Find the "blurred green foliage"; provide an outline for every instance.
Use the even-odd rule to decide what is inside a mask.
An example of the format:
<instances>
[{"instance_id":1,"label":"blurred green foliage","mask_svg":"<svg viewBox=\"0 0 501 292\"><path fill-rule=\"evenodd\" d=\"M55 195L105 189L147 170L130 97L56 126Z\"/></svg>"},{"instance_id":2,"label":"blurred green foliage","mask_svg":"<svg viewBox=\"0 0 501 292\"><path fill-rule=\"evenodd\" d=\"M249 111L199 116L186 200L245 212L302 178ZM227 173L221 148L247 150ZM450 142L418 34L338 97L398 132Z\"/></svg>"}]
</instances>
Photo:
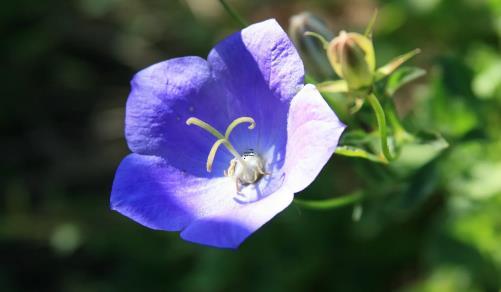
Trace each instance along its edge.
<instances>
[{"instance_id":1,"label":"blurred green foliage","mask_svg":"<svg viewBox=\"0 0 501 292\"><path fill-rule=\"evenodd\" d=\"M292 205L244 243L238 251L218 250L186 243L175 234L148 230L109 210L109 193L116 165L128 151L123 138L123 116L129 81L134 72L150 64L173 57L188 55L206 56L212 45L239 27L215 0L142 1L138 0L19 0L2 3L0 19L2 69L0 73L0 153L0 291L385 291L499 291L501 283L501 2L497 0L305 1L229 1L250 23L274 17L286 28L290 16L308 10L325 19L335 35L341 29L362 31L376 6L381 10L374 34L377 57L383 64L395 56L417 47L424 51L411 64L426 69L427 74L396 91L397 110L409 132L427 131L420 139L425 142L434 133L440 133L449 146L412 144L400 160L389 166L358 159L335 156L322 172L318 180L299 196L306 199L327 199L364 188L365 201L355 207L359 221L352 220L353 206L319 212ZM340 109L340 116L350 125L370 124L373 117L365 106L355 117ZM357 139L356 132L343 139Z\"/></svg>"}]
</instances>

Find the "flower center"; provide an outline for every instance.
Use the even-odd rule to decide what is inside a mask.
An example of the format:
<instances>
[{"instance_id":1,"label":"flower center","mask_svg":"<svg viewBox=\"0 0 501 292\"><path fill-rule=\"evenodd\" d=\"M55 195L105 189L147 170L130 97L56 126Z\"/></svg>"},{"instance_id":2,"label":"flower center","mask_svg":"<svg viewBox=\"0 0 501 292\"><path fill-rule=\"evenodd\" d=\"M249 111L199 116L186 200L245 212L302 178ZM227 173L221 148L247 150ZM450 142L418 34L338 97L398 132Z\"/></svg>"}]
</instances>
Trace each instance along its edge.
<instances>
[{"instance_id":1,"label":"flower center","mask_svg":"<svg viewBox=\"0 0 501 292\"><path fill-rule=\"evenodd\" d=\"M239 160L233 158L228 169L224 172L225 176L235 177L237 180L237 189L240 188L239 184L246 185L251 184L257 181L264 175L269 174L264 171L264 164L263 159L252 149L250 149L242 154L243 165Z\"/></svg>"},{"instance_id":2,"label":"flower center","mask_svg":"<svg viewBox=\"0 0 501 292\"><path fill-rule=\"evenodd\" d=\"M264 161L252 148L240 155L229 141L229 136L235 127L243 123L249 123L248 129L254 129L256 123L251 117L241 117L234 120L226 129L224 136L212 126L205 122L195 117L190 117L186 122L187 125L195 125L205 130L210 133L218 139L213 145L208 155L206 167L207 172L211 172L215 156L219 146L224 145L235 158L231 160L228 168L224 173L225 176L236 177L237 190L240 190L240 185L246 185L251 184L259 180L262 176L267 174L264 170Z\"/></svg>"}]
</instances>

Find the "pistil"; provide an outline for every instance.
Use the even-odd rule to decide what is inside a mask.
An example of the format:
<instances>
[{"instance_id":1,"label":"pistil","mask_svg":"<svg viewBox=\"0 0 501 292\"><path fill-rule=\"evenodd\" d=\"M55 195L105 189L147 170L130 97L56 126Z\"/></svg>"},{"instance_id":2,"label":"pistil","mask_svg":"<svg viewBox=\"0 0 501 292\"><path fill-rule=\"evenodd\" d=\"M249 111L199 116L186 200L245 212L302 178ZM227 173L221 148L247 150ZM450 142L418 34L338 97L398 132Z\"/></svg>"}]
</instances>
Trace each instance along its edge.
<instances>
[{"instance_id":1,"label":"pistil","mask_svg":"<svg viewBox=\"0 0 501 292\"><path fill-rule=\"evenodd\" d=\"M217 130L213 127L207 123L199 119L194 117L190 117L186 122L187 125L195 125L205 130L210 133L218 139L213 145L209 153L206 165L207 172L211 172L214 159L219 146L224 145L230 152L240 163L244 169L248 167L245 161L229 141L229 137L234 128L240 124L245 123L250 123L248 129L254 129L256 124L254 120L250 117L241 117L236 119L230 123L225 132L224 136Z\"/></svg>"}]
</instances>

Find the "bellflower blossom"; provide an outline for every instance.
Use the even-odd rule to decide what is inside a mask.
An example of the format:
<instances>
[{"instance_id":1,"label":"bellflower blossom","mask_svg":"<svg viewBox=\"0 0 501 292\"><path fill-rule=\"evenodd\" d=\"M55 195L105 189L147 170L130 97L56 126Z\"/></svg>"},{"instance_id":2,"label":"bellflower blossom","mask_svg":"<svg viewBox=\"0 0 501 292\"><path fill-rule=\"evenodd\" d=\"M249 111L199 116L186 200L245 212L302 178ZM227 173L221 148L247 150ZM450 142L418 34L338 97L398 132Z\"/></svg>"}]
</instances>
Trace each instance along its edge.
<instances>
[{"instance_id":1,"label":"bellflower blossom","mask_svg":"<svg viewBox=\"0 0 501 292\"><path fill-rule=\"evenodd\" d=\"M250 26L226 38L213 49L206 60L199 57L184 57L171 59L151 66L137 73L131 82L132 88L126 107L125 134L131 153L122 161L116 173L111 196L111 208L149 228L168 231L179 231L182 238L188 241L223 248L236 248L251 234L290 204L295 194L308 186L318 174L335 150L340 136L345 127L332 111L313 85L303 85L304 68L296 50L286 34L275 20L268 20Z\"/></svg>"}]
</instances>

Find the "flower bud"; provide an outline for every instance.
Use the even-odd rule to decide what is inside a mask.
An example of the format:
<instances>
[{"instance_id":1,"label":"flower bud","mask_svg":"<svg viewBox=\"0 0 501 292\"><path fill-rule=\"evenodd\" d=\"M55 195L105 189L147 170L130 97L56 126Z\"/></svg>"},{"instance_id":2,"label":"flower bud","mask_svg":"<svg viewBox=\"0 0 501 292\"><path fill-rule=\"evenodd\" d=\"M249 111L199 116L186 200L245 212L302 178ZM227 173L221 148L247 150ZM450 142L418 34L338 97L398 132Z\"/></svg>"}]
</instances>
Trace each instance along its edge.
<instances>
[{"instance_id":1,"label":"flower bud","mask_svg":"<svg viewBox=\"0 0 501 292\"><path fill-rule=\"evenodd\" d=\"M325 22L321 19L309 12L302 12L302 13L294 15L289 19L289 34L292 40L306 65L308 73L313 75L322 79L333 76L331 69L321 42L310 36L305 35L306 32L313 32L318 34L329 40L333 38L333 33L328 28Z\"/></svg>"},{"instance_id":2,"label":"flower bud","mask_svg":"<svg viewBox=\"0 0 501 292\"><path fill-rule=\"evenodd\" d=\"M372 42L369 38L357 33L346 33L344 30L339 35L330 42L327 52L329 60L336 73L347 82L350 90L359 90L368 87L373 83L375 68L375 56Z\"/></svg>"}]
</instances>

